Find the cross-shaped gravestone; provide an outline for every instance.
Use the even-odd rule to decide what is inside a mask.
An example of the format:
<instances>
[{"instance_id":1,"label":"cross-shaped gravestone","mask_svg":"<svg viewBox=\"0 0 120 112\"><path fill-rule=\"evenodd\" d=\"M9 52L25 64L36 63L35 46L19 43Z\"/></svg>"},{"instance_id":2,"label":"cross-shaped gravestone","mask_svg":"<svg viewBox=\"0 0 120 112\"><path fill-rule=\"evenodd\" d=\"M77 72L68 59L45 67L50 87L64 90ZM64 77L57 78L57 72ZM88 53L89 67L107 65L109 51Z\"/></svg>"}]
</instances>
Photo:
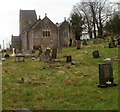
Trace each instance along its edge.
<instances>
[{"instance_id":1,"label":"cross-shaped gravestone","mask_svg":"<svg viewBox=\"0 0 120 112\"><path fill-rule=\"evenodd\" d=\"M11 49L13 50L13 52L11 56L15 56L15 48Z\"/></svg>"}]
</instances>

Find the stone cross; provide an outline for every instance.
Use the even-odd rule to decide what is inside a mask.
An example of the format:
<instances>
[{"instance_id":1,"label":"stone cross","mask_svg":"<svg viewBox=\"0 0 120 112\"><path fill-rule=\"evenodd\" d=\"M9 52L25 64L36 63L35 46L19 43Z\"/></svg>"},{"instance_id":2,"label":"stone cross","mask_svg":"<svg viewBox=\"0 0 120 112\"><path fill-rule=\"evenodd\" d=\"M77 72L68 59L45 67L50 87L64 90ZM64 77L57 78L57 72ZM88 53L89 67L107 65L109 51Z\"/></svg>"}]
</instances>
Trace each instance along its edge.
<instances>
[{"instance_id":1,"label":"stone cross","mask_svg":"<svg viewBox=\"0 0 120 112\"><path fill-rule=\"evenodd\" d=\"M11 49L13 50L13 52L11 56L15 56L15 48Z\"/></svg>"}]
</instances>

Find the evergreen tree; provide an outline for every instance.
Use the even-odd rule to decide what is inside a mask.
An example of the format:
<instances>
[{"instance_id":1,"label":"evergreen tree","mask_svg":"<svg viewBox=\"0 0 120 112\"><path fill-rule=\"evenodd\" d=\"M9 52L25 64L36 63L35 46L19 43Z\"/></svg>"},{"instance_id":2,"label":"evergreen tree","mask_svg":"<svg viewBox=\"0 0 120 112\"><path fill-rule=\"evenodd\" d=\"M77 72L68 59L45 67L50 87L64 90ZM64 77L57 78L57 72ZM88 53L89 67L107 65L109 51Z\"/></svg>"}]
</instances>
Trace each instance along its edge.
<instances>
[{"instance_id":1,"label":"evergreen tree","mask_svg":"<svg viewBox=\"0 0 120 112\"><path fill-rule=\"evenodd\" d=\"M70 21L72 25L73 31L74 29L75 37L76 40L80 40L81 35L82 37L82 33L83 29L82 26L84 23L84 21L81 15L76 14L78 13L73 13L71 16L71 21Z\"/></svg>"}]
</instances>

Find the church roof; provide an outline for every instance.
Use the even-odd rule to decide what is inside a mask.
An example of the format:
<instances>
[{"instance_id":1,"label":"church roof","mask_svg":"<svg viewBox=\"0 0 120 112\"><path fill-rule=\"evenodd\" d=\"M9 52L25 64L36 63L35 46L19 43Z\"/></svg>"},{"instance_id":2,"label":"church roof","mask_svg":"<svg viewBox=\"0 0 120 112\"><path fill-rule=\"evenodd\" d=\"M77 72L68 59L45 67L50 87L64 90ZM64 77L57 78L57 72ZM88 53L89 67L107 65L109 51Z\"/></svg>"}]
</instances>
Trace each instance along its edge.
<instances>
[{"instance_id":1,"label":"church roof","mask_svg":"<svg viewBox=\"0 0 120 112\"><path fill-rule=\"evenodd\" d=\"M24 20L32 20L30 19L34 20L37 20L37 16L35 10L20 10L20 18L22 18Z\"/></svg>"}]
</instances>

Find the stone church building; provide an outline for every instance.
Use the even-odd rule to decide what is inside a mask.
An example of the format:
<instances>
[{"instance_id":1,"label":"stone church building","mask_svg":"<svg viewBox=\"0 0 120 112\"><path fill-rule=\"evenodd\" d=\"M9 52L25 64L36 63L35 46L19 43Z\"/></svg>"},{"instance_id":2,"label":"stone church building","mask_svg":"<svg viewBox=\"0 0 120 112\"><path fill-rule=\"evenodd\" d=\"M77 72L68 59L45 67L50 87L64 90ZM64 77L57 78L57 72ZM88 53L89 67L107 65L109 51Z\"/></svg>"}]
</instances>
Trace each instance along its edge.
<instances>
[{"instance_id":1,"label":"stone church building","mask_svg":"<svg viewBox=\"0 0 120 112\"><path fill-rule=\"evenodd\" d=\"M66 21L66 19L61 23L60 24L58 23L54 24L47 16L45 13L45 17L42 19L41 20L40 16L38 20L37 17L35 10L20 10L19 19L19 36L13 36L12 34L12 48L15 48L21 50L21 49L28 50L38 49L41 45L42 48L45 48L50 47L48 48L57 47L64 47L69 45L70 39L74 40L74 37L72 29L68 21Z\"/></svg>"}]
</instances>

